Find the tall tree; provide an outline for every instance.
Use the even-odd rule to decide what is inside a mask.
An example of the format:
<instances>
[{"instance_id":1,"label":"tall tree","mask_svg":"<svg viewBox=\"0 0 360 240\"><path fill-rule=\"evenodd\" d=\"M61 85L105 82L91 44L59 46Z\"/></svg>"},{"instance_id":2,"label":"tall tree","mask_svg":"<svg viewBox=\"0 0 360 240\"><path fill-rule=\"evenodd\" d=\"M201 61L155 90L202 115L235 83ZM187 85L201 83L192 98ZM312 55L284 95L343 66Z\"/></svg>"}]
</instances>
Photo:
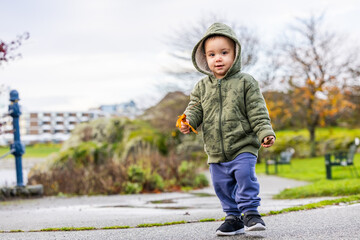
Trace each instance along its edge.
<instances>
[{"instance_id":1,"label":"tall tree","mask_svg":"<svg viewBox=\"0 0 360 240\"><path fill-rule=\"evenodd\" d=\"M202 75L192 66L191 55L192 50L195 45L203 36L210 25L216 22L222 22L229 25L235 32L240 40L242 51L242 69L246 71L256 63L258 59L259 47L259 40L254 30L251 30L245 26L239 24L217 16L213 14L209 14L210 17L203 18L193 24L176 29L171 35L167 37L167 43L170 48L169 55L172 56L176 63L172 65L171 64L164 67L164 71L175 78L173 81L167 83L167 86L162 86L167 91L182 91L188 94L192 88Z\"/></svg>"},{"instance_id":2,"label":"tall tree","mask_svg":"<svg viewBox=\"0 0 360 240\"><path fill-rule=\"evenodd\" d=\"M347 42L336 33L327 31L323 26L324 20L323 16L318 17L312 16L307 19L297 19L296 25L290 27L287 33L289 34L281 44L281 66L278 71L282 83L287 83L289 92L292 96L293 111L299 113L303 116L305 125L309 132L311 148L311 155L315 156L316 151L315 132L317 127L325 124L325 119L330 116L340 115L342 111L355 106L344 96L348 86L357 82L359 78L359 74L354 70L360 68L358 50L352 45Z\"/></svg>"}]
</instances>

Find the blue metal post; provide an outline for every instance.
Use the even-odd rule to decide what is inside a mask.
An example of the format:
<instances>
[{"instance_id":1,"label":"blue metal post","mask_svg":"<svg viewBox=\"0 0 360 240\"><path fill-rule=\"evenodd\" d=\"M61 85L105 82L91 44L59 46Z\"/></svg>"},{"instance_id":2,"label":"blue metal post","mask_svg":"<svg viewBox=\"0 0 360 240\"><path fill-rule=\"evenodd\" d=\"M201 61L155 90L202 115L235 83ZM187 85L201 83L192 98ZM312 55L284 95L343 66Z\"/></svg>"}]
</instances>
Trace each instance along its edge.
<instances>
[{"instance_id":1,"label":"blue metal post","mask_svg":"<svg viewBox=\"0 0 360 240\"><path fill-rule=\"evenodd\" d=\"M12 153L15 157L16 163L16 168L17 186L19 187L23 187L24 185L23 181L22 162L22 156L25 152L25 148L20 139L20 134L19 117L21 114L20 107L18 103L19 99L19 95L17 91L13 89L10 93L10 99L11 103L9 106L9 113L13 120L13 121L14 143L10 145L10 150L11 148Z\"/></svg>"}]
</instances>

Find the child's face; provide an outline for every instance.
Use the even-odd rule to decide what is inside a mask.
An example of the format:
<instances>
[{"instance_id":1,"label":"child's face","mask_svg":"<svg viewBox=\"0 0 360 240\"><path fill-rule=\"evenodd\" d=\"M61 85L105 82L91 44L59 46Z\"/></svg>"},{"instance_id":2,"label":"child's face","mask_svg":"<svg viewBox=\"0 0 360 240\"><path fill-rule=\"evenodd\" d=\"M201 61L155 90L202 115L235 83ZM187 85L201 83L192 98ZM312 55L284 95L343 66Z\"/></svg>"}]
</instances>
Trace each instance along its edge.
<instances>
[{"instance_id":1,"label":"child's face","mask_svg":"<svg viewBox=\"0 0 360 240\"><path fill-rule=\"evenodd\" d=\"M230 39L226 37L220 36L215 36L217 37L210 38L206 41L204 46L207 63L210 69L213 73L217 79L223 78L227 72L234 62L235 56L234 42Z\"/></svg>"}]
</instances>

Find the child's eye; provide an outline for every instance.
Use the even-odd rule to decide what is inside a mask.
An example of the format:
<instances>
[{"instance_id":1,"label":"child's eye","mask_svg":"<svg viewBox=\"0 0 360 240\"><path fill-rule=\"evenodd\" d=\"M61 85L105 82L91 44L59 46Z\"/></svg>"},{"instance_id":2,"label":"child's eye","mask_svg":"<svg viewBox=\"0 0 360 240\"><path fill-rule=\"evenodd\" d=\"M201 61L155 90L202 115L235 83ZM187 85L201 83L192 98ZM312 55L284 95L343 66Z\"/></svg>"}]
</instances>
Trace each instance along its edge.
<instances>
[{"instance_id":1,"label":"child's eye","mask_svg":"<svg viewBox=\"0 0 360 240\"><path fill-rule=\"evenodd\" d=\"M226 51L223 51L222 54L225 55L229 52Z\"/></svg>"},{"instance_id":2,"label":"child's eye","mask_svg":"<svg viewBox=\"0 0 360 240\"><path fill-rule=\"evenodd\" d=\"M212 57L216 55L214 53L210 53L208 56Z\"/></svg>"}]
</instances>

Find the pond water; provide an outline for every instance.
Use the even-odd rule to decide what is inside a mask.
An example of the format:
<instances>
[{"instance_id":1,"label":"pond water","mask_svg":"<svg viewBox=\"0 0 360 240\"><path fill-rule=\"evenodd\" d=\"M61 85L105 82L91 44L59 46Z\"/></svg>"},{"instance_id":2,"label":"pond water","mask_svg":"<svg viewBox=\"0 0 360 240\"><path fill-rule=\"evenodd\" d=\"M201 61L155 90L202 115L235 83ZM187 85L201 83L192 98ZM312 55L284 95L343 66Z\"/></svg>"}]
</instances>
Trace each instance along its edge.
<instances>
[{"instance_id":1,"label":"pond water","mask_svg":"<svg viewBox=\"0 0 360 240\"><path fill-rule=\"evenodd\" d=\"M3 159L0 159L0 187L10 187L15 186L17 182L16 180L16 176L15 159L7 158ZM28 174L33 166L44 161L44 159L30 158L26 158L22 160L23 170L23 183L26 185L28 181Z\"/></svg>"},{"instance_id":2,"label":"pond water","mask_svg":"<svg viewBox=\"0 0 360 240\"><path fill-rule=\"evenodd\" d=\"M15 186L17 182L16 177L16 170L14 169L0 169L0 187L10 187ZM29 170L25 169L23 169L23 181L26 186L28 178L27 177Z\"/></svg>"}]
</instances>

